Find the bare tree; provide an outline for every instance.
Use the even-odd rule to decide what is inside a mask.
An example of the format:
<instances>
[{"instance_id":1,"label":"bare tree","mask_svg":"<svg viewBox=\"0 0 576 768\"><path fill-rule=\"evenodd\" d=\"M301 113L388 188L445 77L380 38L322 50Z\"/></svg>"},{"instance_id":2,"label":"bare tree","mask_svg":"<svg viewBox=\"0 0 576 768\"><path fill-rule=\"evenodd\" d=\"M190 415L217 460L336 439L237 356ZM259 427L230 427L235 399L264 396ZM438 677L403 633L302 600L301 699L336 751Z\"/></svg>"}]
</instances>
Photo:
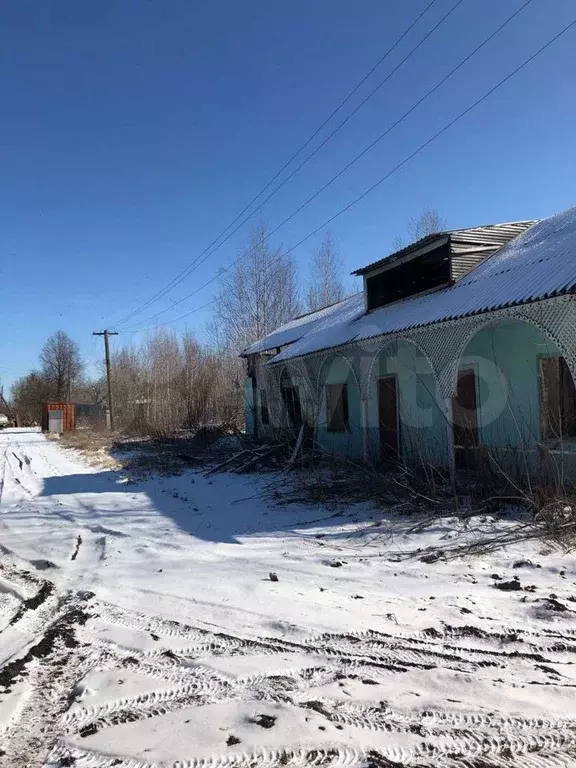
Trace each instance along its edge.
<instances>
[{"instance_id":1,"label":"bare tree","mask_svg":"<svg viewBox=\"0 0 576 768\"><path fill-rule=\"evenodd\" d=\"M346 292L342 279L343 265L342 259L335 245L332 234L327 230L319 248L314 252L311 268L311 278L306 297L308 311L314 311L335 303L345 298Z\"/></svg>"},{"instance_id":2,"label":"bare tree","mask_svg":"<svg viewBox=\"0 0 576 768\"><path fill-rule=\"evenodd\" d=\"M111 361L114 390L116 418L119 424L124 428L139 426L147 424L148 412L148 402L144 366L139 351L128 347L113 350Z\"/></svg>"},{"instance_id":3,"label":"bare tree","mask_svg":"<svg viewBox=\"0 0 576 768\"><path fill-rule=\"evenodd\" d=\"M408 230L410 242L414 242L428 235L441 232L446 228L446 221L439 213L437 209L430 207L426 207L418 217L411 217L408 226Z\"/></svg>"},{"instance_id":4,"label":"bare tree","mask_svg":"<svg viewBox=\"0 0 576 768\"><path fill-rule=\"evenodd\" d=\"M112 372L114 376L116 416L120 428L138 434L148 434L158 436L173 436L181 431L215 427L229 429L239 429L243 422L242 363L237 358L217 352L199 343L190 335L179 336L170 332L159 330L137 347L116 349L112 357Z\"/></svg>"},{"instance_id":5,"label":"bare tree","mask_svg":"<svg viewBox=\"0 0 576 768\"><path fill-rule=\"evenodd\" d=\"M418 217L410 217L408 224L408 241L406 244L400 235L395 236L392 242L392 248L393 252L397 251L429 235L444 231L447 225L446 221L435 208L427 207L421 213Z\"/></svg>"},{"instance_id":6,"label":"bare tree","mask_svg":"<svg viewBox=\"0 0 576 768\"><path fill-rule=\"evenodd\" d=\"M40 372L34 371L17 380L12 386L11 397L14 409L20 422L25 425L35 422L40 423L42 414L42 403L53 398L54 394L53 384Z\"/></svg>"},{"instance_id":7,"label":"bare tree","mask_svg":"<svg viewBox=\"0 0 576 768\"><path fill-rule=\"evenodd\" d=\"M292 257L280 248L272 248L269 242L267 225L262 221L253 231L242 257L232 269L221 277L220 289L215 302L215 310L209 330L212 340L230 353L238 353L257 340L297 315L300 310L299 294L296 265Z\"/></svg>"},{"instance_id":8,"label":"bare tree","mask_svg":"<svg viewBox=\"0 0 576 768\"><path fill-rule=\"evenodd\" d=\"M92 380L82 380L75 385L72 391L72 400L77 403L87 403L99 405L103 405L107 403L107 385L105 376L100 377Z\"/></svg>"},{"instance_id":9,"label":"bare tree","mask_svg":"<svg viewBox=\"0 0 576 768\"><path fill-rule=\"evenodd\" d=\"M59 401L70 401L73 387L81 380L84 368L84 364L81 358L78 345L64 331L59 330L47 339L40 353L40 360L42 367L42 374L52 385L54 392L54 398Z\"/></svg>"}]
</instances>

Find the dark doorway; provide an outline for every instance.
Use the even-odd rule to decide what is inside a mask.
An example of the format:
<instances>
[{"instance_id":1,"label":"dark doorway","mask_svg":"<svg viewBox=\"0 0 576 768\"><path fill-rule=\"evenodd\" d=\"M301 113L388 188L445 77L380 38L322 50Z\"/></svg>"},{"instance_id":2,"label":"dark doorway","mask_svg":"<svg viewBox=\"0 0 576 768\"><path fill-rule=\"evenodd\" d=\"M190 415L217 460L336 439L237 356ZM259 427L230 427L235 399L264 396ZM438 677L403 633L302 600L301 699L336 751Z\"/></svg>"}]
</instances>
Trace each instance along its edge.
<instances>
[{"instance_id":1,"label":"dark doorway","mask_svg":"<svg viewBox=\"0 0 576 768\"><path fill-rule=\"evenodd\" d=\"M478 434L477 392L476 373L475 368L469 368L458 371L457 391L452 402L452 412L455 458L456 466L460 468L473 468L475 464L477 455L476 449L479 443Z\"/></svg>"},{"instance_id":2,"label":"dark doorway","mask_svg":"<svg viewBox=\"0 0 576 768\"><path fill-rule=\"evenodd\" d=\"M576 436L576 391L570 370L564 358L560 356L544 356L539 358L541 423L542 439L550 440Z\"/></svg>"},{"instance_id":3,"label":"dark doorway","mask_svg":"<svg viewBox=\"0 0 576 768\"><path fill-rule=\"evenodd\" d=\"M293 386L289 385L287 386L282 386L281 392L288 417L289 424L294 430L299 430L302 423L301 407L298 388Z\"/></svg>"},{"instance_id":4,"label":"dark doorway","mask_svg":"<svg viewBox=\"0 0 576 768\"><path fill-rule=\"evenodd\" d=\"M379 435L380 437L380 451L381 459L385 461L396 460L399 455L398 405L397 404L397 378L394 374L378 378Z\"/></svg>"},{"instance_id":5,"label":"dark doorway","mask_svg":"<svg viewBox=\"0 0 576 768\"><path fill-rule=\"evenodd\" d=\"M326 400L326 423L328 432L349 432L349 410L348 405L347 382L335 384L325 384Z\"/></svg>"}]
</instances>

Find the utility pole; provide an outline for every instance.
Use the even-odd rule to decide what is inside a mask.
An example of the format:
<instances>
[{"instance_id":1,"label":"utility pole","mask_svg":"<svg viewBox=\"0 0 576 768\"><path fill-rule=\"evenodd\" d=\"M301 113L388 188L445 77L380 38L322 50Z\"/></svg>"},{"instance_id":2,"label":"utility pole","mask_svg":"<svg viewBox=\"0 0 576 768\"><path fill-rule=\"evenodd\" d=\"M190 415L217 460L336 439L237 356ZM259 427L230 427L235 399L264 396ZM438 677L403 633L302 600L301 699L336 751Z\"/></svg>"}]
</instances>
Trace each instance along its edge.
<instances>
[{"instance_id":1,"label":"utility pole","mask_svg":"<svg viewBox=\"0 0 576 768\"><path fill-rule=\"evenodd\" d=\"M105 330L101 332L92 332L94 336L104 336L106 369L107 377L108 402L110 426L110 430L114 432L113 402L112 401L111 372L110 356L109 345L109 337L117 335L119 334L116 332L112 332L108 330Z\"/></svg>"}]
</instances>

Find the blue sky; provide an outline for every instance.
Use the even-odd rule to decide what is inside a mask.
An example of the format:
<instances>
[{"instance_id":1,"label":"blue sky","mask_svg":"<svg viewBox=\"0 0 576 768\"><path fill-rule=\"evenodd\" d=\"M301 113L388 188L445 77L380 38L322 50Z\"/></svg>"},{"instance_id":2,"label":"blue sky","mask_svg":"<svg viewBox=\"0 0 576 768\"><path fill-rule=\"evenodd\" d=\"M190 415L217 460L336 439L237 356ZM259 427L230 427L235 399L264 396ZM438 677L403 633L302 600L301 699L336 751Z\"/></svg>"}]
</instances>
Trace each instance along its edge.
<instances>
[{"instance_id":1,"label":"blue sky","mask_svg":"<svg viewBox=\"0 0 576 768\"><path fill-rule=\"evenodd\" d=\"M0 123L0 376L5 387L35 365L44 337L61 327L77 340L92 369L101 356L101 343L90 332L109 326L136 307L183 269L248 202L397 38L430 0L292 0L288 4L268 0L193 2L189 0L106 0L80 4L76 0L1 2L0 37L1 116ZM576 32L573 28L544 54L359 204L330 226L349 271L389 252L395 234L405 234L407 220L426 206L435 206L453 227L545 216L575 204L576 166ZM353 168L279 232L274 242L290 247L381 176L521 62L576 15L573 0L532 0L531 4L455 76ZM272 228L393 122L521 4L524 0L464 0L435 34L264 209L264 215ZM176 289L133 321L143 320L194 289L236 258L250 230L249 223ZM438 0L350 103L348 110L369 92L455 2ZM161 318L168 320L211 300L214 284ZM319 235L294 251L304 278ZM173 327L202 330L210 311L205 309ZM142 336L125 334L124 342Z\"/></svg>"}]
</instances>

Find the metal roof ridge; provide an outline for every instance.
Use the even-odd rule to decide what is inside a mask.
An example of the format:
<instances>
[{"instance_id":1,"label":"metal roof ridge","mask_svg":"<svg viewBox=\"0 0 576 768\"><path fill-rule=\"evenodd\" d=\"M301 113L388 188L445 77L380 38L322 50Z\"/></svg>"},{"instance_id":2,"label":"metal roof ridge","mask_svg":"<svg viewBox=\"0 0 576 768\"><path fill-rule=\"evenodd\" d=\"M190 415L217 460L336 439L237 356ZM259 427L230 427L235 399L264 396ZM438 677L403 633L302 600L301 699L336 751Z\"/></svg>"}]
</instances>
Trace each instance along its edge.
<instances>
[{"instance_id":1,"label":"metal roof ridge","mask_svg":"<svg viewBox=\"0 0 576 768\"><path fill-rule=\"evenodd\" d=\"M380 264L409 253L440 237L451 237L453 234L484 229L495 229L513 225L530 225L527 229L543 220L540 219L526 219L519 220L452 229L448 229L428 234L408 245L351 272L352 275L359 276L366 273L370 268L375 267ZM503 248L505 244L495 244L496 249Z\"/></svg>"}]
</instances>

